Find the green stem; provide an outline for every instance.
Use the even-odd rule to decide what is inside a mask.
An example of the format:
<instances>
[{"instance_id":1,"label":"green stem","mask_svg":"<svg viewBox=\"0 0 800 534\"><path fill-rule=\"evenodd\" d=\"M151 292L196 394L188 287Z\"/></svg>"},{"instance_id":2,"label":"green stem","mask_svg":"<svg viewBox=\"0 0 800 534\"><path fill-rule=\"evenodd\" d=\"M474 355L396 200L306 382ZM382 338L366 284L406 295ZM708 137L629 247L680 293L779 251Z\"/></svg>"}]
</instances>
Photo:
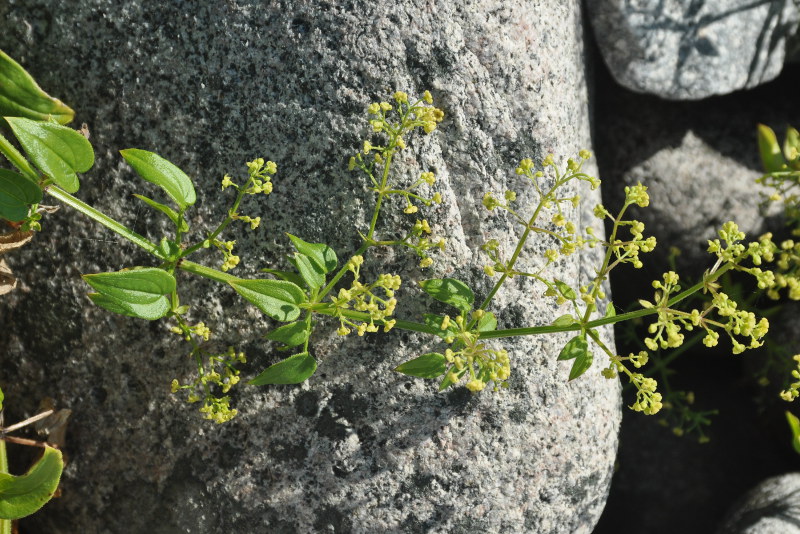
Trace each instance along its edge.
<instances>
[{"instance_id":1,"label":"green stem","mask_svg":"<svg viewBox=\"0 0 800 534\"><path fill-rule=\"evenodd\" d=\"M9 160L12 164L29 178L38 184L40 181L40 177L38 173L20 153L4 136L0 135L0 150Z\"/></svg>"},{"instance_id":2,"label":"green stem","mask_svg":"<svg viewBox=\"0 0 800 534\"><path fill-rule=\"evenodd\" d=\"M564 326L544 326L497 330L480 333L480 339L488 339L562 332L578 331L584 328L588 330L602 326L655 314L660 311L661 307L653 307L610 317L606 317L585 323L583 327L580 323ZM723 274L734 267L734 264L729 263L724 265L711 275L672 298L668 302L666 307L671 307L704 288L707 284L716 280Z\"/></svg>"},{"instance_id":3,"label":"green stem","mask_svg":"<svg viewBox=\"0 0 800 534\"><path fill-rule=\"evenodd\" d=\"M324 307L314 308L314 312L320 313L325 315L334 316L342 316L347 318L364 322L369 322L372 320L369 314L365 312L361 312L350 310L339 310L338 313L333 306L326 306ZM394 328L435 335L439 331L427 325L410 321L397 319ZM383 324L383 321L373 321L378 324Z\"/></svg>"},{"instance_id":4,"label":"green stem","mask_svg":"<svg viewBox=\"0 0 800 534\"><path fill-rule=\"evenodd\" d=\"M5 474L9 473L7 456L6 443L4 439L0 439L0 473ZM11 534L12 520L8 519L0 519L0 534ZM0 419L0 426L2 423L2 419Z\"/></svg>"},{"instance_id":5,"label":"green stem","mask_svg":"<svg viewBox=\"0 0 800 534\"><path fill-rule=\"evenodd\" d=\"M211 242L234 220L231 214L236 214L245 193L245 190L250 187L253 178L251 177L242 188L239 189L236 199L232 207L228 212L227 216L207 238L207 239L196 244L188 248L181 253L181 258L186 257L201 248L202 248L206 241Z\"/></svg>"},{"instance_id":6,"label":"green stem","mask_svg":"<svg viewBox=\"0 0 800 534\"><path fill-rule=\"evenodd\" d=\"M197 275L219 282L226 285L230 282L239 280L241 279L237 277L212 268L207 267L188 260L184 260L179 263L178 268Z\"/></svg>"},{"instance_id":7,"label":"green stem","mask_svg":"<svg viewBox=\"0 0 800 534\"><path fill-rule=\"evenodd\" d=\"M52 185L45 189L47 193L58 200L78 211L104 226L153 255L160 259L164 259L156 245L144 237L134 232L115 220L96 209L73 196L57 186Z\"/></svg>"},{"instance_id":8,"label":"green stem","mask_svg":"<svg viewBox=\"0 0 800 534\"><path fill-rule=\"evenodd\" d=\"M630 204L626 202L618 214L614 222L611 234L608 240L608 244L602 266L594 282L591 295L591 303L596 302L597 296L600 290L602 281L604 280L610 270L609 265L614 246L615 241L620 222L625 211ZM586 323L594 310L594 306L587 306L582 322Z\"/></svg>"},{"instance_id":9,"label":"green stem","mask_svg":"<svg viewBox=\"0 0 800 534\"><path fill-rule=\"evenodd\" d=\"M484 300L478 309L483 310L488 306L494 296L509 276L509 272L513 272L513 268L517 260L523 249L529 235L535 228L534 223L538 217L540 212L543 207L545 202L556 189L562 185L568 178L565 180L557 179L554 185L546 194L542 196L537 206L528 222L511 258L506 266L506 270Z\"/></svg>"}]
</instances>

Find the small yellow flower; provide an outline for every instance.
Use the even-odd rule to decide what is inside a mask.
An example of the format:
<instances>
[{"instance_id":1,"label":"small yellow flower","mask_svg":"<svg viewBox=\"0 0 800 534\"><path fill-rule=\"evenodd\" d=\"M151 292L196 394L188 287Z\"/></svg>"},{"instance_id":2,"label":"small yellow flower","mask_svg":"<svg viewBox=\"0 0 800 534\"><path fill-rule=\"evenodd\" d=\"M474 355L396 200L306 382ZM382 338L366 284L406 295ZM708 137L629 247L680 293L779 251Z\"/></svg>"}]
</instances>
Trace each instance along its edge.
<instances>
[{"instance_id":1,"label":"small yellow flower","mask_svg":"<svg viewBox=\"0 0 800 534\"><path fill-rule=\"evenodd\" d=\"M430 92L431 91L426 90L423 94L422 99L425 103L430 104L434 103L433 102L433 98Z\"/></svg>"}]
</instances>

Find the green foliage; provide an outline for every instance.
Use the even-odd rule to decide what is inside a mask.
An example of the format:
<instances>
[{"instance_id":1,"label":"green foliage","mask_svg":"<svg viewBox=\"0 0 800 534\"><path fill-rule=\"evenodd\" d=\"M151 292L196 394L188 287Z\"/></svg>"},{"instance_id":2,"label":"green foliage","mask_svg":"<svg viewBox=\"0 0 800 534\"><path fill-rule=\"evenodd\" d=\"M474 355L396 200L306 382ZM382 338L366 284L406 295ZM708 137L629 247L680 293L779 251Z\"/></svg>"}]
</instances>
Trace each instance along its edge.
<instances>
[{"instance_id":1,"label":"green foliage","mask_svg":"<svg viewBox=\"0 0 800 534\"><path fill-rule=\"evenodd\" d=\"M17 439L9 436L9 432L26 426L43 417L47 412L5 428L0 429L0 532L11 532L10 520L18 519L32 514L37 511L52 498L58 486L64 465L61 452L52 447L45 445L42 456L34 463L26 474L19 476L9 475L6 448L6 442ZM0 411L3 407L4 395L0 389Z\"/></svg>"},{"instance_id":2,"label":"green foliage","mask_svg":"<svg viewBox=\"0 0 800 534\"><path fill-rule=\"evenodd\" d=\"M307 343L310 336L310 325L303 321L297 321L280 327L268 333L265 338L271 341L282 343L284 349L290 348Z\"/></svg>"},{"instance_id":3,"label":"green foliage","mask_svg":"<svg viewBox=\"0 0 800 534\"><path fill-rule=\"evenodd\" d=\"M800 455L800 419L787 410L785 413L792 437L791 442L793 449Z\"/></svg>"},{"instance_id":4,"label":"green foliage","mask_svg":"<svg viewBox=\"0 0 800 534\"><path fill-rule=\"evenodd\" d=\"M28 216L32 205L40 204L42 197L42 192L39 186L23 176L17 173L4 169L0 169L0 217L1 217L13 222L17 222L25 220Z\"/></svg>"},{"instance_id":5,"label":"green foliage","mask_svg":"<svg viewBox=\"0 0 800 534\"><path fill-rule=\"evenodd\" d=\"M0 116L9 117L23 117L35 120L44 121L53 120L61 124L66 124L72 121L74 116L74 111L59 100L49 96L43 91L29 74L14 60L0 50Z\"/></svg>"},{"instance_id":6,"label":"green foliage","mask_svg":"<svg viewBox=\"0 0 800 534\"><path fill-rule=\"evenodd\" d=\"M61 452L51 447L45 447L43 455L30 469L25 475L15 476L0 472L0 519L18 519L32 514L37 511L52 498L58 486L63 467L63 461Z\"/></svg>"},{"instance_id":7,"label":"green foliage","mask_svg":"<svg viewBox=\"0 0 800 534\"><path fill-rule=\"evenodd\" d=\"M83 275L84 280L98 292L88 295L94 303L113 312L149 320L154 320L163 317L170 311L171 305L169 300L165 295L170 294L176 290L175 278L169 273L163 270L155 268L139 268L117 272Z\"/></svg>"},{"instance_id":8,"label":"green foliage","mask_svg":"<svg viewBox=\"0 0 800 534\"><path fill-rule=\"evenodd\" d=\"M423 378L435 378L444 374L447 369L447 361L444 355L439 353L428 353L406 362L395 368L395 371L411 376Z\"/></svg>"},{"instance_id":9,"label":"green foliage","mask_svg":"<svg viewBox=\"0 0 800 534\"><path fill-rule=\"evenodd\" d=\"M467 283L451 278L423 280L419 285L428 296L455 309L453 315L424 313L422 323L394 318L402 279L392 272L365 281L361 268L374 247L398 247L416 254L420 270L433 266L432 252L445 249L446 243L417 212L443 202L434 173L427 169L409 181L392 169L395 158L407 149L416 132L433 133L445 117L427 90L418 100L398 90L390 101L374 102L367 107L372 132L349 162L349 169L361 173L375 198L366 233L360 233L360 245L340 267L336 252L325 243L312 243L290 234L287 238L297 252L287 258L288 265L273 265L261 270L276 278L242 279L226 273L239 265L235 240L221 237L232 224L241 222L254 232L262 221L241 211L245 198L272 194L277 165L260 157L247 163L247 178L222 177L221 188L236 195L220 223L195 243L183 242L189 229L185 212L197 201L191 179L182 170L157 154L137 149L121 150L122 156L143 179L161 187L179 210L141 195L136 197L171 221L175 234L160 237L157 245L68 194L78 189L77 173L87 171L94 159L90 144L79 133L53 123L22 118L7 119L33 165L1 136L0 150L22 174L8 180L24 179L48 188L48 193L153 254L158 266L84 276L95 291L89 298L112 312L148 319L166 316L175 323L171 330L190 344L198 375L192 380L172 382L172 392L186 392L188 402L202 402L201 412L209 419L222 423L236 415L227 393L239 380L238 364L246 358L231 347L221 354L206 348L212 332L205 324L188 322L189 306L180 304L174 271L182 270L220 282L235 291L271 319L286 323L264 336L281 350L298 347L299 352L269 367L249 382L254 385L299 383L311 377L318 366L310 347L319 315L338 320L338 335L390 332L395 327L435 336L447 346L400 364L395 371L408 375L439 380L439 390L462 383L471 391L506 387L511 371L511 356L496 340L510 336L574 333L558 358L573 361L568 379L573 380L590 369L597 352L606 354L609 364L602 372L608 379L624 373L637 390L637 400L630 408L652 415L663 406L654 380L635 370L647 363L647 351L623 358L602 343L598 328L621 321L651 317L649 348L680 347L684 331L701 328L712 346L725 331L736 352L759 345L768 324L737 306L716 281L727 271L751 273L762 287L772 287L771 273L756 266L776 253L768 242L741 245L744 236L732 222L725 225L709 248L717 260L700 281L683 290L678 284L678 275L670 271L652 285L657 293L638 310L618 316L603 291L611 270L624 264L642 268L640 255L654 250L655 238L645 236L643 223L623 217L629 206L647 207L650 200L644 185L625 188L625 203L617 215L598 204L593 213L611 224L608 239L596 236L592 227L580 228L570 218L581 202L579 188L597 188L601 182L581 170L590 153L584 150L560 167L550 154L537 164L524 158L515 171L533 197L523 203L515 191L486 192L481 203L490 211L504 211L521 230L515 247L505 251L494 238L480 247L488 259L483 271L495 282L480 301ZM542 292L533 298L551 298L560 309L558 318L524 328L498 329L498 317L489 309L504 284L517 276L537 281ZM589 248L600 248L605 252L591 279L568 283L547 272L565 257ZM0 210L32 224L39 196L32 191L9 193L0 186ZM410 222L384 229L379 223L390 200L399 201ZM194 263L187 257L210 248L223 256L218 269ZM533 238L547 246L542 257L526 267L521 253ZM701 291L706 291L711 304L685 312L676 305ZM779 164L771 139L764 146L771 165ZM798 136L793 133L787 147L795 150Z\"/></svg>"},{"instance_id":10,"label":"green foliage","mask_svg":"<svg viewBox=\"0 0 800 534\"><path fill-rule=\"evenodd\" d=\"M472 308L474 301L474 294L470 288L464 283L455 279L448 278L444 279L434 279L422 281L420 283L421 288L430 296L439 301L453 306L464 313L468 313Z\"/></svg>"},{"instance_id":11,"label":"green foliage","mask_svg":"<svg viewBox=\"0 0 800 534\"><path fill-rule=\"evenodd\" d=\"M4 117L33 164L45 174L54 183L70 193L76 192L79 188L79 182L77 174L88 171L94 163L94 153L90 143L84 136L72 129L56 124L36 121L19 117Z\"/></svg>"},{"instance_id":12,"label":"green foliage","mask_svg":"<svg viewBox=\"0 0 800 534\"><path fill-rule=\"evenodd\" d=\"M252 385L283 384L297 384L302 382L309 378L317 370L317 361L307 352L303 352L289 357L269 367L255 378L248 383Z\"/></svg>"},{"instance_id":13,"label":"green foliage","mask_svg":"<svg viewBox=\"0 0 800 534\"><path fill-rule=\"evenodd\" d=\"M253 304L264 313L276 320L286 322L296 320L300 314L300 304L306 302L306 296L302 289L293 283L280 280L261 279L263 280L236 280L228 282L241 296Z\"/></svg>"},{"instance_id":14,"label":"green foliage","mask_svg":"<svg viewBox=\"0 0 800 534\"><path fill-rule=\"evenodd\" d=\"M190 178L180 169L170 162L154 153L138 149L127 149L120 152L125 161L145 180L161 187L182 211L196 202L196 194Z\"/></svg>"}]
</instances>

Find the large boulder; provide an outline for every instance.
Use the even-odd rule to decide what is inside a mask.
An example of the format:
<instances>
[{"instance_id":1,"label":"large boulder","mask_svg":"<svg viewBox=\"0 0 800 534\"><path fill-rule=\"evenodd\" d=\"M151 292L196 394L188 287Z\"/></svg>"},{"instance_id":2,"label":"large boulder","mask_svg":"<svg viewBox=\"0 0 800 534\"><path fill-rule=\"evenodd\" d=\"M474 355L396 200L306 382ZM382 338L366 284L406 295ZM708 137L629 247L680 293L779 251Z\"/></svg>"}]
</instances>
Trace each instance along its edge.
<instances>
[{"instance_id":1,"label":"large boulder","mask_svg":"<svg viewBox=\"0 0 800 534\"><path fill-rule=\"evenodd\" d=\"M668 0L656 2L631 2L627 0L596 0L588 3L591 23L603 58L617 81L629 89L675 100L693 100L753 87L773 79L781 72L786 54L787 43L794 35L800 22L800 12L794 2L782 1L753 2L749 0L712 0L708 1Z\"/></svg>"},{"instance_id":2,"label":"large boulder","mask_svg":"<svg viewBox=\"0 0 800 534\"><path fill-rule=\"evenodd\" d=\"M66 208L46 220L29 248L8 259L21 284L0 303L2 382L11 418L32 413L44 395L73 410L62 496L27 522L30 528L52 533L183 532L591 532L608 494L620 416L619 385L594 371L567 383L568 363L555 361L567 334L502 342L513 356L509 389L472 395L463 388L440 394L433 383L393 374L391 368L437 344L429 338L402 332L341 339L327 323L311 341L321 367L311 381L300 386L238 387L234 401L241 414L228 424L213 425L168 390L171 379L192 377L193 365L165 322L147 322L111 315L91 305L79 274L155 263L152 258ZM556 1L397 1L391 7L368 1L238 2L114 2L109 0L17 2L0 3L0 47L27 66L43 87L77 109L76 123L87 122L98 158L77 196L155 240L167 228L129 194L156 193L124 164L116 150L131 147L157 151L194 177L200 200L190 215L193 229L209 229L229 205L219 186L223 173L242 174L243 163L261 155L278 163L274 194L248 211L263 218L259 231L230 230L244 261L235 274L254 277L263 266L285 268L286 232L331 245L343 260L356 249L373 201L361 175L347 172L347 161L368 134L365 107L395 90L430 91L447 116L439 131L414 143L399 165L404 175L435 169L444 207L423 211L436 233L448 237L448 251L429 271L420 271L417 260L395 251L368 257L369 272L397 272L404 278L397 315L416 319L428 307L414 281L439 275L463 278L483 297L490 287L477 248L491 236L506 242L521 228L481 207L483 192L515 188L521 197L531 193L512 172L520 157L569 156L590 145L582 18L578 5ZM284 357L260 337L272 325L230 290L184 274L179 277L181 301L192 305L191 317L211 325L220 348L231 342L248 353L248 376ZM495 302L502 327L549 323L562 312L531 283L514 280ZM572 281L591 276L594 257L585 254L559 262L558 277ZM550 243L534 242L521 260L534 266ZM413 220L395 208L380 224L407 227ZM581 227L596 223L588 210L567 212ZM589 189L580 189L589 211L599 197ZM197 261L218 265L219 258L208 254Z\"/></svg>"},{"instance_id":3,"label":"large boulder","mask_svg":"<svg viewBox=\"0 0 800 534\"><path fill-rule=\"evenodd\" d=\"M730 511L719 530L717 534L795 534L800 533L800 473L793 472L767 479L748 492Z\"/></svg>"}]
</instances>

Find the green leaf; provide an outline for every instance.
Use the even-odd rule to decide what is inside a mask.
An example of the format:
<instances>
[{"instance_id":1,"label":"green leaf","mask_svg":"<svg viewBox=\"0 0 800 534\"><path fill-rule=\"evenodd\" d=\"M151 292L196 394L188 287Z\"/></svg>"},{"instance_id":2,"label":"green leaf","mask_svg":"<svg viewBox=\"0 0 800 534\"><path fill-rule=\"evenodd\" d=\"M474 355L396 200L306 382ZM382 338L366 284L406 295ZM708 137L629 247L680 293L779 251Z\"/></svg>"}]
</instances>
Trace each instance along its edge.
<instances>
[{"instance_id":1,"label":"green leaf","mask_svg":"<svg viewBox=\"0 0 800 534\"><path fill-rule=\"evenodd\" d=\"M306 285L313 291L315 291L322 287L325 283L325 276L321 268L316 264L306 255L299 253L295 253L295 264Z\"/></svg>"},{"instance_id":2,"label":"green leaf","mask_svg":"<svg viewBox=\"0 0 800 534\"><path fill-rule=\"evenodd\" d=\"M295 384L303 382L315 372L317 367L317 361L307 352L303 352L289 357L269 367L248 383L251 385L286 384Z\"/></svg>"},{"instance_id":3,"label":"green leaf","mask_svg":"<svg viewBox=\"0 0 800 534\"><path fill-rule=\"evenodd\" d=\"M800 455L800 419L787 410L785 413L792 435L792 445L795 451Z\"/></svg>"},{"instance_id":4,"label":"green leaf","mask_svg":"<svg viewBox=\"0 0 800 534\"><path fill-rule=\"evenodd\" d=\"M0 389L0 409L1 411L3 407L4 395L2 389Z\"/></svg>"},{"instance_id":5,"label":"green leaf","mask_svg":"<svg viewBox=\"0 0 800 534\"><path fill-rule=\"evenodd\" d=\"M583 353L578 355L571 368L568 380L573 380L583 374L591 367L593 360L593 356L592 352L587 350Z\"/></svg>"},{"instance_id":6,"label":"green leaf","mask_svg":"<svg viewBox=\"0 0 800 534\"><path fill-rule=\"evenodd\" d=\"M766 173L776 172L782 170L786 165L780 146L773 130L767 126L760 124L757 127L758 145L763 167Z\"/></svg>"},{"instance_id":7,"label":"green leaf","mask_svg":"<svg viewBox=\"0 0 800 534\"><path fill-rule=\"evenodd\" d=\"M142 195L134 194L133 196L137 198L156 210L165 214L175 225L178 230L182 233L188 232L189 228L188 224L182 215L181 215L170 207L152 200Z\"/></svg>"},{"instance_id":8,"label":"green leaf","mask_svg":"<svg viewBox=\"0 0 800 534\"><path fill-rule=\"evenodd\" d=\"M31 204L38 204L42 199L42 192L38 185L22 175L6 169L0 169L0 217L4 218L10 221L15 222L21 221L26 218Z\"/></svg>"},{"instance_id":9,"label":"green leaf","mask_svg":"<svg viewBox=\"0 0 800 534\"><path fill-rule=\"evenodd\" d=\"M91 145L85 137L71 128L52 123L40 122L20 117L5 117L32 163L48 176L58 185L68 192L73 193L79 189L79 181L76 173L86 172L91 168L94 162L94 153Z\"/></svg>"},{"instance_id":10,"label":"green leaf","mask_svg":"<svg viewBox=\"0 0 800 534\"><path fill-rule=\"evenodd\" d=\"M562 349L557 359L560 360L567 360L576 358L588 351L588 344L586 339L582 333L572 338Z\"/></svg>"},{"instance_id":11,"label":"green leaf","mask_svg":"<svg viewBox=\"0 0 800 534\"><path fill-rule=\"evenodd\" d=\"M264 268L260 271L271 274L281 279L286 281L291 282L298 286L302 286L304 282L303 278L299 274L295 272L279 270L268 268Z\"/></svg>"},{"instance_id":12,"label":"green leaf","mask_svg":"<svg viewBox=\"0 0 800 534\"><path fill-rule=\"evenodd\" d=\"M554 283L559 291L563 297L569 300L576 300L577 296L574 290L570 286L563 282L558 280L554 280Z\"/></svg>"},{"instance_id":13,"label":"green leaf","mask_svg":"<svg viewBox=\"0 0 800 534\"><path fill-rule=\"evenodd\" d=\"M574 317L570 314L566 314L559 317L553 321L552 326L568 326L573 324L576 322Z\"/></svg>"},{"instance_id":14,"label":"green leaf","mask_svg":"<svg viewBox=\"0 0 800 534\"><path fill-rule=\"evenodd\" d=\"M439 353L428 353L406 362L395 368L395 371L411 376L423 378L435 378L445 373L447 369L447 362L444 355Z\"/></svg>"},{"instance_id":15,"label":"green leaf","mask_svg":"<svg viewBox=\"0 0 800 534\"><path fill-rule=\"evenodd\" d=\"M451 320L447 329L442 329L441 325L445 316L433 314L423 314L424 320L426 325L436 330L435 334L441 338L446 339L451 336L455 336L458 332L457 327L454 320Z\"/></svg>"},{"instance_id":16,"label":"green leaf","mask_svg":"<svg viewBox=\"0 0 800 534\"><path fill-rule=\"evenodd\" d=\"M170 305L169 301L165 296L156 301L151 303L137 303L125 302L103 294L97 293L89 293L88 295L93 303L111 312L127 316L149 320L156 320L165 316L170 311Z\"/></svg>"},{"instance_id":17,"label":"green leaf","mask_svg":"<svg viewBox=\"0 0 800 534\"><path fill-rule=\"evenodd\" d=\"M795 170L800 170L800 133L795 129L788 126L783 147L783 153L790 167Z\"/></svg>"},{"instance_id":18,"label":"green leaf","mask_svg":"<svg viewBox=\"0 0 800 534\"><path fill-rule=\"evenodd\" d=\"M279 342L284 344L286 348L297 346L303 344L309 339L310 333L309 326L303 321L297 321L280 327L268 333L265 338L269 340Z\"/></svg>"},{"instance_id":19,"label":"green leaf","mask_svg":"<svg viewBox=\"0 0 800 534\"><path fill-rule=\"evenodd\" d=\"M236 280L229 283L241 296L253 304L264 313L274 319L285 322L293 321L299 316L300 312L299 304L306 302L306 295L300 287L291 282L281 280L259 279L252 280Z\"/></svg>"},{"instance_id":20,"label":"green leaf","mask_svg":"<svg viewBox=\"0 0 800 534\"><path fill-rule=\"evenodd\" d=\"M143 268L114 272L83 275L84 280L98 292L89 294L89 298L97 305L112 312L148 320L156 320L166 315L171 307L169 299L165 296L175 290L176 284L174 277L165 271L157 268Z\"/></svg>"},{"instance_id":21,"label":"green leaf","mask_svg":"<svg viewBox=\"0 0 800 534\"><path fill-rule=\"evenodd\" d=\"M123 157L143 179L161 187L175 202L182 210L196 202L196 194L191 179L179 168L169 161L154 153L138 149L125 149L120 152Z\"/></svg>"},{"instance_id":22,"label":"green leaf","mask_svg":"<svg viewBox=\"0 0 800 534\"><path fill-rule=\"evenodd\" d=\"M73 121L74 111L69 107L59 100L50 96L41 89L30 74L25 71L17 62L0 50L0 116L19 117L44 121L54 120L62 125Z\"/></svg>"},{"instance_id":23,"label":"green leaf","mask_svg":"<svg viewBox=\"0 0 800 534\"><path fill-rule=\"evenodd\" d=\"M616 312L613 303L610 300L606 306L604 318L608 318L616 316Z\"/></svg>"},{"instance_id":24,"label":"green leaf","mask_svg":"<svg viewBox=\"0 0 800 534\"><path fill-rule=\"evenodd\" d=\"M158 248L159 252L161 252L163 258L167 259L170 258L176 258L181 251L180 245L175 242L164 237L159 243Z\"/></svg>"},{"instance_id":25,"label":"green leaf","mask_svg":"<svg viewBox=\"0 0 800 534\"><path fill-rule=\"evenodd\" d=\"M164 294L168 294L175 290L176 284L175 278L169 273L159 268L142 268L113 272L83 275L84 280L97 291L102 294L123 302L135 304L152 304L162 299Z\"/></svg>"},{"instance_id":26,"label":"green leaf","mask_svg":"<svg viewBox=\"0 0 800 534\"><path fill-rule=\"evenodd\" d=\"M338 264L337 257L334 250L327 245L320 243L309 243L291 234L287 234L295 247L300 253L306 255L311 261L317 265L325 275L335 270Z\"/></svg>"},{"instance_id":27,"label":"green leaf","mask_svg":"<svg viewBox=\"0 0 800 534\"><path fill-rule=\"evenodd\" d=\"M51 447L45 447L43 455L24 476L15 476L8 474L0 474L0 518L7 519L18 519L32 514L38 510L51 499L58 486L63 467L63 462L61 452Z\"/></svg>"},{"instance_id":28,"label":"green leaf","mask_svg":"<svg viewBox=\"0 0 800 534\"><path fill-rule=\"evenodd\" d=\"M497 326L497 320L495 316L492 312L486 312L481 318L478 322L477 327L479 332L486 332L496 330Z\"/></svg>"},{"instance_id":29,"label":"green leaf","mask_svg":"<svg viewBox=\"0 0 800 534\"><path fill-rule=\"evenodd\" d=\"M443 279L434 279L421 281L420 285L425 292L435 299L439 301L453 306L464 312L470 312L474 299L474 294L470 288L464 283L458 280L449 278Z\"/></svg>"},{"instance_id":30,"label":"green leaf","mask_svg":"<svg viewBox=\"0 0 800 534\"><path fill-rule=\"evenodd\" d=\"M455 374L456 380L450 380L450 373L447 373L444 378L439 385L439 390L440 392L444 390L448 387L458 382L462 376L466 373L468 367L464 366L460 371L454 369L453 373Z\"/></svg>"}]
</instances>

